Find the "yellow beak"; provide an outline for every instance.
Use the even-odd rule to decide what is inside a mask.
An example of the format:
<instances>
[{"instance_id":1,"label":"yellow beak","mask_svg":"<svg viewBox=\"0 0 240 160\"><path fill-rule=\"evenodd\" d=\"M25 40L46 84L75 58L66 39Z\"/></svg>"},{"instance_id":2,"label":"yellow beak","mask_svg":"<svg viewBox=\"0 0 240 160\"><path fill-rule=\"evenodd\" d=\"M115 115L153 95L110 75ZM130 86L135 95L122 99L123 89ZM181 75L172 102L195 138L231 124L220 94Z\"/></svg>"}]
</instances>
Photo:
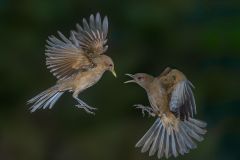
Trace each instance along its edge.
<instances>
[{"instance_id":1,"label":"yellow beak","mask_svg":"<svg viewBox=\"0 0 240 160\"><path fill-rule=\"evenodd\" d=\"M117 75L114 69L111 70L111 71L115 78L116 76L117 78Z\"/></svg>"}]
</instances>

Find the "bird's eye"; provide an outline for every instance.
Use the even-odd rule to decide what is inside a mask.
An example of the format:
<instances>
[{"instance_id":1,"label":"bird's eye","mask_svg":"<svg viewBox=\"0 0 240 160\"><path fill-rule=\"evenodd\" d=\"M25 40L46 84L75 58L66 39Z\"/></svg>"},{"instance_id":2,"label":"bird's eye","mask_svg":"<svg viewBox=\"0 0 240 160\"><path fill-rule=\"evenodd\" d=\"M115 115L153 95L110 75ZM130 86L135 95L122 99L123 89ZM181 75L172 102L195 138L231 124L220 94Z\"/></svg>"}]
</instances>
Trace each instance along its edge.
<instances>
[{"instance_id":1,"label":"bird's eye","mask_svg":"<svg viewBox=\"0 0 240 160\"><path fill-rule=\"evenodd\" d=\"M141 80L143 79L143 77L139 77L136 79Z\"/></svg>"},{"instance_id":2,"label":"bird's eye","mask_svg":"<svg viewBox=\"0 0 240 160\"><path fill-rule=\"evenodd\" d=\"M109 64L110 67L114 66L112 65L114 64Z\"/></svg>"}]
</instances>

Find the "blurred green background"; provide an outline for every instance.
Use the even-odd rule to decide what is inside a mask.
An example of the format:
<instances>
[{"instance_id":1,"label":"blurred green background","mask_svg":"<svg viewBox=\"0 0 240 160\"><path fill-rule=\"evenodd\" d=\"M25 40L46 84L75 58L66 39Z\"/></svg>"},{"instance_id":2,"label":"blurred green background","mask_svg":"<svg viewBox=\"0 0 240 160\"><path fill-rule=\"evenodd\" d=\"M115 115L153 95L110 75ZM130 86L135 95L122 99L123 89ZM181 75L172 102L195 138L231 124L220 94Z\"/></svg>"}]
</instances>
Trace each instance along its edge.
<instances>
[{"instance_id":1,"label":"blurred green background","mask_svg":"<svg viewBox=\"0 0 240 160\"><path fill-rule=\"evenodd\" d=\"M233 160L240 159L239 147L240 143L240 98L239 94L240 86L240 1L222 0L213 0L209 1L203 0L135 1L127 0L117 1L101 0L89 1L71 0L0 0L0 80L0 160L7 160L135 160L156 159L156 157L149 158L147 154L141 154L139 149L134 148L135 143L139 140L152 124L154 120L153 118L142 117L141 112L134 109L132 104L149 104L144 90L134 84L124 85L123 82L128 79L123 73L145 72L154 75L159 75L166 66L177 68L184 72L196 87L195 92L198 110L197 118L204 120L208 123L208 132L203 142L199 143L198 149L193 150L188 154L176 158L184 160L190 159ZM46 70L44 52L45 41L49 35L56 34L58 29L68 36L71 29L75 29L75 23L81 23L82 18L99 11L101 14L108 15L110 23L108 55L113 58L118 76L117 80L107 71L100 82L79 96L90 105L98 108L97 114L92 116L75 107L76 102L71 98L71 94L67 93L58 101L52 110L39 110L31 115L25 101L54 84L56 79Z\"/></svg>"}]
</instances>

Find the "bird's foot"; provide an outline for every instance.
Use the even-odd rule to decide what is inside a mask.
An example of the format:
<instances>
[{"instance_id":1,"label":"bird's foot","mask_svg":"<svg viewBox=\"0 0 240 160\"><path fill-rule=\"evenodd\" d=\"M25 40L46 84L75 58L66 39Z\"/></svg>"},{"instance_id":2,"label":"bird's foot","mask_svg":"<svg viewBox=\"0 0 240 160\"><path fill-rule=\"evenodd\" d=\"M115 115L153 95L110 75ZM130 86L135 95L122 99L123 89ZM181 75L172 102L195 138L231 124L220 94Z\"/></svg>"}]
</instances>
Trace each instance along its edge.
<instances>
[{"instance_id":1,"label":"bird's foot","mask_svg":"<svg viewBox=\"0 0 240 160\"><path fill-rule=\"evenodd\" d=\"M76 99L79 104L75 106L82 109L84 109L87 113L92 114L96 114L91 110L96 110L97 108L92 107L87 104L80 99L76 97L78 96L74 95L73 98Z\"/></svg>"},{"instance_id":2,"label":"bird's foot","mask_svg":"<svg viewBox=\"0 0 240 160\"><path fill-rule=\"evenodd\" d=\"M83 106L90 110L97 110L97 108L92 107L87 104L83 101L77 98L76 99L81 107L82 106Z\"/></svg>"},{"instance_id":3,"label":"bird's foot","mask_svg":"<svg viewBox=\"0 0 240 160\"><path fill-rule=\"evenodd\" d=\"M137 109L141 109L143 116L144 117L145 116L145 112L147 112L149 116L150 118L150 116L155 117L156 114L155 113L153 109L153 108L146 106L144 106L140 104L137 104L133 106Z\"/></svg>"},{"instance_id":4,"label":"bird's foot","mask_svg":"<svg viewBox=\"0 0 240 160\"><path fill-rule=\"evenodd\" d=\"M80 104L76 105L77 109L78 108L84 109L87 113L95 115L95 112L94 112L90 110L95 110L98 108L92 108L94 107L87 106Z\"/></svg>"},{"instance_id":5,"label":"bird's foot","mask_svg":"<svg viewBox=\"0 0 240 160\"><path fill-rule=\"evenodd\" d=\"M79 105L84 106L88 109L91 110L97 110L97 108L92 107L88 105L85 103Z\"/></svg>"}]
</instances>

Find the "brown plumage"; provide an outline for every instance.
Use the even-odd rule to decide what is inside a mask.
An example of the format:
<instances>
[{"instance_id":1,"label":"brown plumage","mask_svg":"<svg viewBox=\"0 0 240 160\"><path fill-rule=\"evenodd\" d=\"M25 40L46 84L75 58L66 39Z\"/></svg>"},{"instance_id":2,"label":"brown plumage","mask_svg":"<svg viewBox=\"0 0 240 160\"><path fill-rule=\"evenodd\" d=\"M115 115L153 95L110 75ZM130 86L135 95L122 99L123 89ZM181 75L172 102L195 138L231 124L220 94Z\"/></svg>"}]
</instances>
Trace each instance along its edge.
<instances>
[{"instance_id":1,"label":"brown plumage","mask_svg":"<svg viewBox=\"0 0 240 160\"><path fill-rule=\"evenodd\" d=\"M77 31L72 31L69 39L64 36L61 32L58 32L60 39L59 39L54 36L50 36L47 42L45 53L47 57L46 58L46 64L49 69L58 80L56 84L52 87L41 93L28 101L28 103L32 103L31 112L33 112L38 109L43 108L43 109L47 108L51 109L56 102L65 91L73 92L73 98L76 99L79 104L75 106L79 108L83 108L87 113L92 113L95 108L91 107L78 98L78 94L98 82L102 76L104 72L108 70L112 72L116 78L116 74L114 70L114 64L111 58L105 55L104 54L108 48L107 44L108 20L106 15L102 21L100 15L98 12L95 17L91 15L88 22L84 17L83 22L83 27L77 24Z\"/></svg>"},{"instance_id":2,"label":"brown plumage","mask_svg":"<svg viewBox=\"0 0 240 160\"><path fill-rule=\"evenodd\" d=\"M158 77L154 77L150 75L144 73L130 74L125 74L134 79L124 82L127 83L134 82L144 88L147 93L148 97L151 107L144 106L139 104L134 106L137 108L142 110L142 113L147 112L152 116L157 117L157 119L153 125L143 137L139 141L136 145L136 147L142 147L142 152L145 152L149 150L149 157L157 153L157 157L161 159L164 155L167 159L171 156L177 157L179 153L182 155L197 147L196 143L193 141L202 141L203 139L202 135L206 134L205 126L206 128L206 123L199 120L193 118L196 113L196 106L194 97L193 93L191 89L193 86L183 73L176 69L172 69L168 67Z\"/></svg>"}]
</instances>

